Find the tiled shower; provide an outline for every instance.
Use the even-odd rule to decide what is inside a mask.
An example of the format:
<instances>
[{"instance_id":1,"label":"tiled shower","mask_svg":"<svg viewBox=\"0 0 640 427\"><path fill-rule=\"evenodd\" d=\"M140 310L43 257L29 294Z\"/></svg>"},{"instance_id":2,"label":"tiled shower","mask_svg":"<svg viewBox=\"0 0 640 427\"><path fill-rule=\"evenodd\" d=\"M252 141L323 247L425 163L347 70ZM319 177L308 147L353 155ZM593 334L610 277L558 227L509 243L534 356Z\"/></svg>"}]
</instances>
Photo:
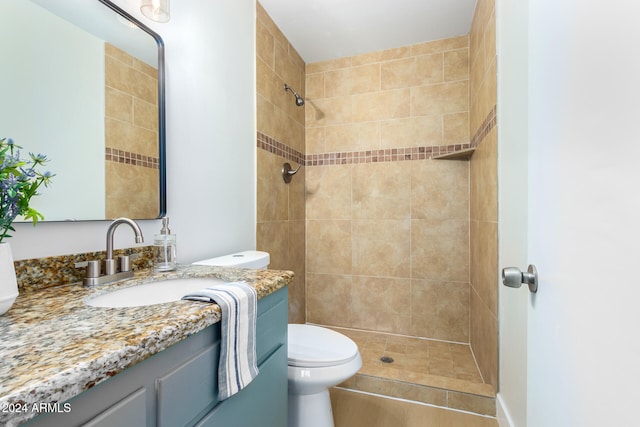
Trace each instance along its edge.
<instances>
[{"instance_id":1,"label":"tiled shower","mask_svg":"<svg viewBox=\"0 0 640 427\"><path fill-rule=\"evenodd\" d=\"M495 25L493 0L480 0L469 35L306 65L258 2L257 23L258 175L258 248L272 253L271 267L294 270L297 280L290 289L290 321L323 324L372 342L392 342L401 337L450 347L451 364L459 343L470 345L469 359L480 369L477 382L488 384L479 395L490 396L497 385L497 224L495 106ZM284 161L305 165L287 186L279 175ZM431 157L472 147L476 149L470 159L436 160ZM306 98L305 108L296 107L293 97L282 88L286 82ZM371 384L371 376L360 380Z\"/></svg>"}]
</instances>

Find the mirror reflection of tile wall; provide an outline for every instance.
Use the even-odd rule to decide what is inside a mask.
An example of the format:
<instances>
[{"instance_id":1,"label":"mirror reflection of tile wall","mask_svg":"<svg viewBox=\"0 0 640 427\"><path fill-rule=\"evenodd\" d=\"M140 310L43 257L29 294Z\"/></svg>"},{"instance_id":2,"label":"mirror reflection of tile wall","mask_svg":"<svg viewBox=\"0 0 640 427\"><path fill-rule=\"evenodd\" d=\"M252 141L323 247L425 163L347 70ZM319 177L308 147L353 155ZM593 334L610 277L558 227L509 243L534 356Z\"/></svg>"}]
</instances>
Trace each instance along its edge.
<instances>
[{"instance_id":1,"label":"mirror reflection of tile wall","mask_svg":"<svg viewBox=\"0 0 640 427\"><path fill-rule=\"evenodd\" d=\"M123 216L133 218L153 218L158 216L159 208L159 198L158 119L158 74L156 69L121 50L107 43L105 47L105 81L106 183L106 218L114 218Z\"/></svg>"}]
</instances>

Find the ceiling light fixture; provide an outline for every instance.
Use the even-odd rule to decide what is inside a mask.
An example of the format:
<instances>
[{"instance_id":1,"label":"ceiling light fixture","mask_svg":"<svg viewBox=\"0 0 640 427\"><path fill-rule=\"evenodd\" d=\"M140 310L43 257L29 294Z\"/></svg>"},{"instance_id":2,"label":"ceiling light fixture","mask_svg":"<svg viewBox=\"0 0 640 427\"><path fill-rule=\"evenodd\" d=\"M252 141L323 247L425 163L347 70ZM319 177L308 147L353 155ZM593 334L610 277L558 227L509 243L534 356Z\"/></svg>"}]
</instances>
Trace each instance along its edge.
<instances>
[{"instance_id":1,"label":"ceiling light fixture","mask_svg":"<svg viewBox=\"0 0 640 427\"><path fill-rule=\"evenodd\" d=\"M148 18L157 22L164 23L168 22L170 18L169 0L141 0L141 4L140 9L143 15Z\"/></svg>"}]
</instances>

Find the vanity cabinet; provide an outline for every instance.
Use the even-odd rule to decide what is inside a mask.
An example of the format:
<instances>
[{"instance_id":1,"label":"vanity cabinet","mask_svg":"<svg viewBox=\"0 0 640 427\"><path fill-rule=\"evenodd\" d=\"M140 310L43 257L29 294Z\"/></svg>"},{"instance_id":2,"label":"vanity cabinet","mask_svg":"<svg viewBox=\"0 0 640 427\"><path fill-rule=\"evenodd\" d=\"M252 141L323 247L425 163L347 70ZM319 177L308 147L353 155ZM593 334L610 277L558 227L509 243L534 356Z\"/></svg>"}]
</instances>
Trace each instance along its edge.
<instances>
[{"instance_id":1,"label":"vanity cabinet","mask_svg":"<svg viewBox=\"0 0 640 427\"><path fill-rule=\"evenodd\" d=\"M213 325L84 392L60 405L60 411L41 415L25 424L30 427L44 426L53 427L89 426L94 427L135 427L222 426L251 427L260 425L272 427L286 427L287 420L287 289L284 288L258 301L257 340L257 351L259 374L247 387L227 400L218 400L218 365L220 350L220 323Z\"/></svg>"}]
</instances>

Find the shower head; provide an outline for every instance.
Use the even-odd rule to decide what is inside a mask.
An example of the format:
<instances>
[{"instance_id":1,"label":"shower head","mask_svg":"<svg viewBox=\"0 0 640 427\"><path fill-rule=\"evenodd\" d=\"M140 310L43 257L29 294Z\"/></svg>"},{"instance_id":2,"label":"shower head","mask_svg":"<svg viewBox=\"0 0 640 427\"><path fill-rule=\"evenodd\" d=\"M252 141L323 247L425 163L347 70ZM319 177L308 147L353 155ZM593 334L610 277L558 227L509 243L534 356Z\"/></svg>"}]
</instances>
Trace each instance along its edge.
<instances>
[{"instance_id":1,"label":"shower head","mask_svg":"<svg viewBox=\"0 0 640 427\"><path fill-rule=\"evenodd\" d=\"M292 92L296 99L295 102L297 106L302 106L305 104L305 100L292 88L287 84L285 82L284 86L284 90L286 91L288 90Z\"/></svg>"}]
</instances>

